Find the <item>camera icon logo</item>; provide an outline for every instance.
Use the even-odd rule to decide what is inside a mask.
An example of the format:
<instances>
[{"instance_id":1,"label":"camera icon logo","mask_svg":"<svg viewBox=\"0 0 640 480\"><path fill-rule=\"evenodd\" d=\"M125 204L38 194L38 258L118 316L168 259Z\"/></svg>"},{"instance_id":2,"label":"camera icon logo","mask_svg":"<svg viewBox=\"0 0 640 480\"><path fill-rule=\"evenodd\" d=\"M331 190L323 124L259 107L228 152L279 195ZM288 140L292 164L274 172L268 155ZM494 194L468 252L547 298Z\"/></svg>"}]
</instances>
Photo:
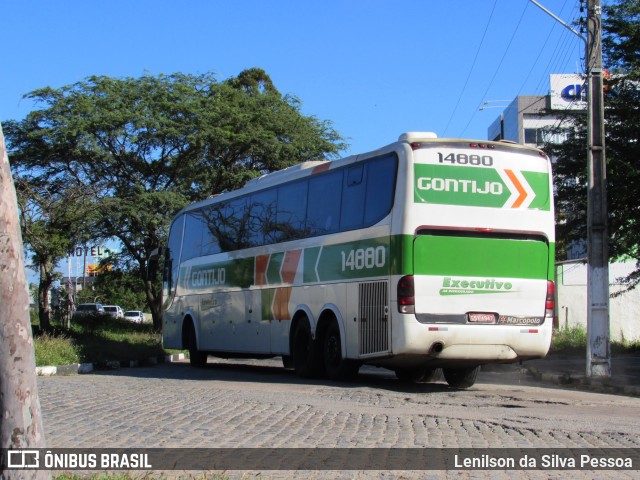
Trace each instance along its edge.
<instances>
[{"instance_id":1,"label":"camera icon logo","mask_svg":"<svg viewBox=\"0 0 640 480\"><path fill-rule=\"evenodd\" d=\"M37 450L26 450L21 449L17 450L8 450L8 458L7 469L20 469L39 468L39 462L40 452Z\"/></svg>"}]
</instances>

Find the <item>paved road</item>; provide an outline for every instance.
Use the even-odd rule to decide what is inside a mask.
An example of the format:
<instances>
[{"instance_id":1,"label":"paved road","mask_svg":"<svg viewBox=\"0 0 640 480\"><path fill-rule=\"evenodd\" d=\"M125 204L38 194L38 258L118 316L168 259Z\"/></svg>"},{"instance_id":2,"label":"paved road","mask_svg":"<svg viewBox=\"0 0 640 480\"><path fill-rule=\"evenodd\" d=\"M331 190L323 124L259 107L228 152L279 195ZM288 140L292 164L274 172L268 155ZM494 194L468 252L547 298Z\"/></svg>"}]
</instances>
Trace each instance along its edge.
<instances>
[{"instance_id":1,"label":"paved road","mask_svg":"<svg viewBox=\"0 0 640 480\"><path fill-rule=\"evenodd\" d=\"M481 373L477 385L466 391L452 391L444 383L404 386L388 371L369 367L362 369L357 383L338 383L316 380L302 380L282 368L277 360L236 362L210 359L208 367L197 371L184 362L145 368L125 369L88 375L40 377L38 383L48 447L434 447L507 448L511 447L556 448L627 447L640 448L640 399L552 388L535 384L525 373L514 370ZM570 472L572 478L637 478L638 472ZM564 478L563 472L518 472L527 478ZM309 473L269 472L269 478L307 478ZM441 478L446 472L408 473L402 478ZM372 472L341 472L342 478L371 478ZM455 478L484 478L480 472L455 472ZM488 478L510 478L508 473L491 472ZM319 478L333 478L336 473L318 472ZM398 472L377 475L400 479Z\"/></svg>"}]
</instances>

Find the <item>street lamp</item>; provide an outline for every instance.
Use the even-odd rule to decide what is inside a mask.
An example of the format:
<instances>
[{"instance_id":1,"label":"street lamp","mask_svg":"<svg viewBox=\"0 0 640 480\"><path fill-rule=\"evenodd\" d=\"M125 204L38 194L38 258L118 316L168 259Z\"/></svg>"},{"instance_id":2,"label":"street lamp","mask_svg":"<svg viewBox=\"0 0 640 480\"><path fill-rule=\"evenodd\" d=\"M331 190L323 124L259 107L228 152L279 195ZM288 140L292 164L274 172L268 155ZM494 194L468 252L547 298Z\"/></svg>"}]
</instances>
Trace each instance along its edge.
<instances>
[{"instance_id":1,"label":"street lamp","mask_svg":"<svg viewBox=\"0 0 640 480\"><path fill-rule=\"evenodd\" d=\"M479 110L483 110L491 108L504 108L508 106L501 103L508 103L512 101L510 100L485 100ZM490 104L493 103L500 103L499 105L495 105L485 106Z\"/></svg>"}]
</instances>

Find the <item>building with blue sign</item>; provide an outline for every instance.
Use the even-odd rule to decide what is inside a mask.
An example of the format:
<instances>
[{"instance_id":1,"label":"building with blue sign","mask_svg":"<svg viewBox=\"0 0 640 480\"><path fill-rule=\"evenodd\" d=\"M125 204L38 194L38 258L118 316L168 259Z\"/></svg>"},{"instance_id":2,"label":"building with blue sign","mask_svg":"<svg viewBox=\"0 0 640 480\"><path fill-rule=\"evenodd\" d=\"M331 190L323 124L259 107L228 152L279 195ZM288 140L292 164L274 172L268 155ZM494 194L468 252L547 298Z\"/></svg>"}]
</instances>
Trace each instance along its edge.
<instances>
[{"instance_id":1,"label":"building with blue sign","mask_svg":"<svg viewBox=\"0 0 640 480\"><path fill-rule=\"evenodd\" d=\"M518 96L506 106L502 113L488 128L488 140L509 140L520 144L541 145L548 139L549 133L547 129L551 127L562 126L563 114L566 110L577 110L586 111L586 99L585 76L576 74L552 74L550 78L550 89L548 95L526 96ZM560 143L566 134L560 133L553 140ZM564 128L567 132L571 130L571 126L567 124Z\"/></svg>"}]
</instances>

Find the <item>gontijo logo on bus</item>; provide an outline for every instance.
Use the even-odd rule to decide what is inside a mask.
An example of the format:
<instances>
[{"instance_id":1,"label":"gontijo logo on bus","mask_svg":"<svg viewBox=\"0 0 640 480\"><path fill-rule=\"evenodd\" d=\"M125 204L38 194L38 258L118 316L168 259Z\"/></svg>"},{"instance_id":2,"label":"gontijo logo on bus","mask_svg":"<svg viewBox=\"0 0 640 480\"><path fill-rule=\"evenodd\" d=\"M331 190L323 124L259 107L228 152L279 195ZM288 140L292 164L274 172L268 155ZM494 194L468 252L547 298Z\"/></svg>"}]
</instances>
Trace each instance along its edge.
<instances>
[{"instance_id":1,"label":"gontijo logo on bus","mask_svg":"<svg viewBox=\"0 0 640 480\"><path fill-rule=\"evenodd\" d=\"M459 295L489 294L514 292L513 288L513 284L507 281L493 278L482 279L472 278L462 278L444 277L440 292L440 296Z\"/></svg>"},{"instance_id":2,"label":"gontijo logo on bus","mask_svg":"<svg viewBox=\"0 0 640 480\"><path fill-rule=\"evenodd\" d=\"M423 203L502 208L512 208L550 210L549 181L548 173L520 171L511 169L472 167L431 164L414 164L415 181L414 188L414 203Z\"/></svg>"}]
</instances>

